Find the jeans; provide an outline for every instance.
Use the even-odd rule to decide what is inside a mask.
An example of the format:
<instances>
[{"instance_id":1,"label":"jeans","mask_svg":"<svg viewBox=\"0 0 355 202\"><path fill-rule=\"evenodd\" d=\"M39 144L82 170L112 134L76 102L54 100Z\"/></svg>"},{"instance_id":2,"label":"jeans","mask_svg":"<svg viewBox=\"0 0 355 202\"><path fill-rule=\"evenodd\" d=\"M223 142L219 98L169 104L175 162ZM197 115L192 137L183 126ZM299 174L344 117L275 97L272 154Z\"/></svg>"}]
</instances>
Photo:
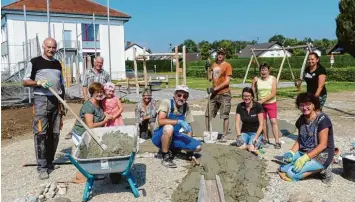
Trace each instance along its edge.
<instances>
[{"instance_id":1,"label":"jeans","mask_svg":"<svg viewBox=\"0 0 355 202\"><path fill-rule=\"evenodd\" d=\"M304 164L303 168L298 172L294 172L292 169L294 168L294 164L298 158L300 158L305 153L297 151L295 154L292 162L286 165L281 165L280 168L281 171L287 174L288 177L295 181L298 181L304 177L303 174L307 172L310 172L319 170L324 169L324 166L317 161L313 159L312 159Z\"/></svg>"},{"instance_id":2,"label":"jeans","mask_svg":"<svg viewBox=\"0 0 355 202\"><path fill-rule=\"evenodd\" d=\"M247 133L242 133L241 136L244 142L244 144L249 145L253 145L253 140L256 136L256 133L254 132L245 132ZM258 138L256 146L258 148L260 145L262 139L262 135L261 134Z\"/></svg>"}]
</instances>

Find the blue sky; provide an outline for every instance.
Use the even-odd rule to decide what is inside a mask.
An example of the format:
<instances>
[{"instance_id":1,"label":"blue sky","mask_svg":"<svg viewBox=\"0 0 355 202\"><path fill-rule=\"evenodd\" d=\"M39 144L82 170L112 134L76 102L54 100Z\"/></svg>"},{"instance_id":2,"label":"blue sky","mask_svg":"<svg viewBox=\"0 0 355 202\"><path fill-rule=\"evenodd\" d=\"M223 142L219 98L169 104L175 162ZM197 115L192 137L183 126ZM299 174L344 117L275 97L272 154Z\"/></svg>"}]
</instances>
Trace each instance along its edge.
<instances>
[{"instance_id":1,"label":"blue sky","mask_svg":"<svg viewBox=\"0 0 355 202\"><path fill-rule=\"evenodd\" d=\"M335 31L336 27L335 22L335 17L339 14L338 5L339 0L202 0L110 0L110 7L132 16L131 20L125 24L125 40L134 42L151 49L155 52L168 51L170 42L175 46L189 38L198 42L204 40L212 41L224 39L239 40L256 40L259 36L259 42L266 42L273 34L282 34L287 37L297 38L302 39L306 37L311 37L312 39L323 38L336 39ZM2 5L12 2L14 0L2 0ZM106 0L95 0L96 2L106 5Z\"/></svg>"}]
</instances>

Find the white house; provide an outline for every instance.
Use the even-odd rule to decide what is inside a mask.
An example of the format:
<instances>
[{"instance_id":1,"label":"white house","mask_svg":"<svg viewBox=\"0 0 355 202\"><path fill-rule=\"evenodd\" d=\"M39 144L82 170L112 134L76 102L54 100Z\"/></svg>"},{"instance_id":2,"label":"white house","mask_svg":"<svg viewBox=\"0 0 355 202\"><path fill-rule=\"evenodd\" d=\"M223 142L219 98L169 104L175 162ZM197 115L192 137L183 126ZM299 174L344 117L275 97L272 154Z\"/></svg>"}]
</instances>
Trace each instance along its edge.
<instances>
[{"instance_id":1,"label":"white house","mask_svg":"<svg viewBox=\"0 0 355 202\"><path fill-rule=\"evenodd\" d=\"M257 57L283 57L285 56L285 52L282 50L272 50L273 49L278 49L282 48L281 44L277 42L272 42L268 43L263 43L251 45L249 45L242 50L241 51L239 55L240 58L248 57L249 59L252 55L252 53L251 49L270 49L270 50L262 51L254 51ZM286 49L286 53L289 58L292 54L288 51Z\"/></svg>"},{"instance_id":2,"label":"white house","mask_svg":"<svg viewBox=\"0 0 355 202\"><path fill-rule=\"evenodd\" d=\"M64 52L65 54L67 68L76 66L74 57L78 51L80 75L85 71L85 67L90 67L90 61L83 58L91 57L91 64L95 55L104 57L104 64L103 68L110 73L109 62L109 51L107 7L90 0L73 0L69 1L57 0L50 0L50 29L51 37L57 41L57 56L60 61L64 61ZM2 27L1 25L2 36L1 69L2 73L10 70L11 73L18 71L18 64L26 60L25 48L23 44L26 40L25 36L24 5L26 6L27 32L27 40L34 39L38 36L38 42L35 46L31 43L30 49L42 49L41 45L44 39L48 37L48 26L46 8L47 7L46 0L22 0L3 6L1 12ZM116 10L110 9L110 30L111 64L112 79L125 78L125 70L124 23L129 21L130 16ZM75 68L70 71L75 75ZM30 57L38 56L32 54ZM92 17L95 13L95 18Z\"/></svg>"},{"instance_id":3,"label":"white house","mask_svg":"<svg viewBox=\"0 0 355 202\"><path fill-rule=\"evenodd\" d=\"M141 46L135 43L128 42L126 43L125 52L125 60L133 60L134 58L134 53L133 51L135 47L136 50L136 56L140 55L141 54L148 54L147 49L144 53L144 48ZM149 56L145 58L148 60L151 58Z\"/></svg>"}]
</instances>

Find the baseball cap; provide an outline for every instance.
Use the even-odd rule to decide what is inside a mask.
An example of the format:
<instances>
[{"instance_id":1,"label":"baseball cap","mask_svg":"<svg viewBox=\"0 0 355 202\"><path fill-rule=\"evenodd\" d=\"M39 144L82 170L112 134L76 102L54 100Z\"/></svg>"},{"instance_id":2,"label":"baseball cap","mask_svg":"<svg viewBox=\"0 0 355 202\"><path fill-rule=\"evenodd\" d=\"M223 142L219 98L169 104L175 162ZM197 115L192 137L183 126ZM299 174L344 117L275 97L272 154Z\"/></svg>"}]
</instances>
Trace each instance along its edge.
<instances>
[{"instance_id":1,"label":"baseball cap","mask_svg":"<svg viewBox=\"0 0 355 202\"><path fill-rule=\"evenodd\" d=\"M221 53L225 54L226 52L224 48L218 48L217 51L217 53Z\"/></svg>"},{"instance_id":2,"label":"baseball cap","mask_svg":"<svg viewBox=\"0 0 355 202\"><path fill-rule=\"evenodd\" d=\"M176 86L176 87L174 91L174 95L177 91L183 91L189 94L189 88L187 86L183 85L180 85Z\"/></svg>"}]
</instances>

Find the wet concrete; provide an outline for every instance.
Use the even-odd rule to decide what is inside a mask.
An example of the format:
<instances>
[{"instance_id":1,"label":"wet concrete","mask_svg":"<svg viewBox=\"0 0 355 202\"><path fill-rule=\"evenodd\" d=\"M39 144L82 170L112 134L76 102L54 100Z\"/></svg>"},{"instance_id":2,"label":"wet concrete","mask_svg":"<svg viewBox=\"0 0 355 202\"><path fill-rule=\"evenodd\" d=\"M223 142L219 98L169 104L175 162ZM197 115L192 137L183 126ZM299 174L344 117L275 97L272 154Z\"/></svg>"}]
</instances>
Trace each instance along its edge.
<instances>
[{"instance_id":1,"label":"wet concrete","mask_svg":"<svg viewBox=\"0 0 355 202\"><path fill-rule=\"evenodd\" d=\"M217 174L220 177L226 202L239 201L259 201L263 196L262 188L266 186L267 179L265 172L265 164L250 153L228 145L210 144L203 144L201 161L202 167L192 167L187 175L174 192L172 198L172 202L193 202L197 201L201 175L204 175L206 180L213 180Z\"/></svg>"}]
</instances>

